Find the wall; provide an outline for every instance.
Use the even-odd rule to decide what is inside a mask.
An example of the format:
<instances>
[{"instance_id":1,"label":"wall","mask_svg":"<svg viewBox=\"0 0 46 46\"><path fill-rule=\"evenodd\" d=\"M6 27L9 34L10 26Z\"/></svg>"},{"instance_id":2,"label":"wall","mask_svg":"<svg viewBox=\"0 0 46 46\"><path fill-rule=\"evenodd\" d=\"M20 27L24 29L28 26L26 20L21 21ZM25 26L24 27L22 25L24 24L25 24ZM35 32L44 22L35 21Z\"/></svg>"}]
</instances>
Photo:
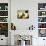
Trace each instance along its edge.
<instances>
[{"instance_id":1,"label":"wall","mask_svg":"<svg viewBox=\"0 0 46 46\"><path fill-rule=\"evenodd\" d=\"M32 35L39 36L37 34L38 31L37 31L37 27L39 26L37 25L37 0L35 0L33 1L33 0L11 0L11 22L14 23L16 25L16 28L17 30L15 31L15 35L17 32L18 34L27 34L27 30L29 33L28 28L29 28L29 26L31 26L33 24L35 26L35 30L33 31L34 32ZM23 9L23 10L26 9L26 10L29 10L29 19L26 19L26 20L20 20L20 19L17 19L17 10ZM35 42L33 44L35 44ZM31 32L29 34L30 34ZM36 44L38 44L36 43ZM21 30L21 31L20 30ZM18 33L19 32L19 33ZM33 40L34 41L34 40Z\"/></svg>"},{"instance_id":2,"label":"wall","mask_svg":"<svg viewBox=\"0 0 46 46\"><path fill-rule=\"evenodd\" d=\"M28 27L32 25L34 23L35 27L37 25L35 23L38 23L36 22L37 20L37 15L36 17L37 13L36 14L37 10L36 12L37 8L36 5L37 7L37 2L35 3L35 1L31 1L29 0L25 1L27 0L18 0L20 1L16 0L12 0L11 3L11 17L12 15L11 19L12 21L10 22L14 22L14 23L16 26L17 30L28 30ZM25 10L29 10L29 19L24 19L20 20L22 19L17 19L17 10L22 10L20 9ZM34 2L34 5L31 4L33 4ZM29 3L28 4L28 2L29 2ZM35 20L35 18L36 18L36 19Z\"/></svg>"},{"instance_id":3,"label":"wall","mask_svg":"<svg viewBox=\"0 0 46 46\"><path fill-rule=\"evenodd\" d=\"M21 32L18 34L22 33L22 31L23 29L23 34L24 33L26 34L26 32L25 33L24 31L26 31L28 30L29 32L28 27L31 26L33 24L35 26L35 30L32 31L33 33L32 32L33 38L32 37L33 42L33 46L41 46L39 45L43 46L44 45L43 41L43 38L38 38L38 17L37 19L38 15L38 3L45 3L46 1L46 0L11 0L11 22L15 24L13 25L16 25L16 29L18 29L14 32ZM23 9L29 10L29 19L23 20L17 19L17 10L19 10L21 9L25 10ZM22 30L20 31L18 30ZM43 45L41 45L42 43Z\"/></svg>"}]
</instances>

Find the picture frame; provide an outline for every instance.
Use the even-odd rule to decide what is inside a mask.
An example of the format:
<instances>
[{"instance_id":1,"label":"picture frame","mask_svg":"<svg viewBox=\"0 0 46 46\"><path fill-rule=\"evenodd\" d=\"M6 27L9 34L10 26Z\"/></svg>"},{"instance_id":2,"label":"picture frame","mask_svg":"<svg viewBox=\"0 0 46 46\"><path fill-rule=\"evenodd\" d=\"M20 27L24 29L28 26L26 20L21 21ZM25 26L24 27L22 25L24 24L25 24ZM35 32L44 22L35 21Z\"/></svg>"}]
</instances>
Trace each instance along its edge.
<instances>
[{"instance_id":1,"label":"picture frame","mask_svg":"<svg viewBox=\"0 0 46 46\"><path fill-rule=\"evenodd\" d=\"M27 10L17 10L17 19L29 19L29 11Z\"/></svg>"},{"instance_id":2,"label":"picture frame","mask_svg":"<svg viewBox=\"0 0 46 46\"><path fill-rule=\"evenodd\" d=\"M39 29L39 34L38 32L39 36L40 37L46 37L46 29Z\"/></svg>"}]
</instances>

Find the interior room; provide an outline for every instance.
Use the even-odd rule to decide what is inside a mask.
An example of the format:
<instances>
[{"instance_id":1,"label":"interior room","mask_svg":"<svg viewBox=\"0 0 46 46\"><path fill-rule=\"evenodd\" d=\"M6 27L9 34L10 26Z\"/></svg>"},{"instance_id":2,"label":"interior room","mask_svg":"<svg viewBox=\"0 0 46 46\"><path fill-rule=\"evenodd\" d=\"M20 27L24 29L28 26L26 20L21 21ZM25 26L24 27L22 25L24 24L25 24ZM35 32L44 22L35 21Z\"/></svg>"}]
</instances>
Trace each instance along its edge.
<instances>
[{"instance_id":1,"label":"interior room","mask_svg":"<svg viewBox=\"0 0 46 46\"><path fill-rule=\"evenodd\" d=\"M46 0L0 0L0 46L46 46Z\"/></svg>"}]
</instances>

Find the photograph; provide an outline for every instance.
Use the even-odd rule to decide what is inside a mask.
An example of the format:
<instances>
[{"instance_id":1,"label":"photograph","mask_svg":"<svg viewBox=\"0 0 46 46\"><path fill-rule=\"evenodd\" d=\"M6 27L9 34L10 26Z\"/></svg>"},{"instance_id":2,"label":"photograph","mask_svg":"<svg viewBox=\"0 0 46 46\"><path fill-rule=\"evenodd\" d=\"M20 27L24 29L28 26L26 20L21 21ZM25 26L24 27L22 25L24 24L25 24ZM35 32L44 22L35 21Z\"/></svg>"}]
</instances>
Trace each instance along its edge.
<instances>
[{"instance_id":1,"label":"photograph","mask_svg":"<svg viewBox=\"0 0 46 46\"><path fill-rule=\"evenodd\" d=\"M46 29L39 29L38 31L39 33L38 32L39 37L46 37Z\"/></svg>"},{"instance_id":2,"label":"photograph","mask_svg":"<svg viewBox=\"0 0 46 46\"><path fill-rule=\"evenodd\" d=\"M45 10L46 8L46 3L38 3L38 10Z\"/></svg>"},{"instance_id":3,"label":"photograph","mask_svg":"<svg viewBox=\"0 0 46 46\"><path fill-rule=\"evenodd\" d=\"M46 23L38 23L38 28L46 28Z\"/></svg>"},{"instance_id":4,"label":"photograph","mask_svg":"<svg viewBox=\"0 0 46 46\"><path fill-rule=\"evenodd\" d=\"M0 22L8 22L8 17L0 17Z\"/></svg>"},{"instance_id":5,"label":"photograph","mask_svg":"<svg viewBox=\"0 0 46 46\"><path fill-rule=\"evenodd\" d=\"M17 18L20 19L29 19L29 10L17 10Z\"/></svg>"},{"instance_id":6,"label":"photograph","mask_svg":"<svg viewBox=\"0 0 46 46\"><path fill-rule=\"evenodd\" d=\"M38 11L38 16L46 16L46 11Z\"/></svg>"},{"instance_id":7,"label":"photograph","mask_svg":"<svg viewBox=\"0 0 46 46\"><path fill-rule=\"evenodd\" d=\"M0 3L0 10L8 10L8 3Z\"/></svg>"},{"instance_id":8,"label":"photograph","mask_svg":"<svg viewBox=\"0 0 46 46\"><path fill-rule=\"evenodd\" d=\"M8 11L0 11L0 16L8 16Z\"/></svg>"},{"instance_id":9,"label":"photograph","mask_svg":"<svg viewBox=\"0 0 46 46\"><path fill-rule=\"evenodd\" d=\"M8 23L0 23L0 35L5 35L5 37L8 37Z\"/></svg>"},{"instance_id":10,"label":"photograph","mask_svg":"<svg viewBox=\"0 0 46 46\"><path fill-rule=\"evenodd\" d=\"M38 17L38 22L46 22L46 17Z\"/></svg>"}]
</instances>

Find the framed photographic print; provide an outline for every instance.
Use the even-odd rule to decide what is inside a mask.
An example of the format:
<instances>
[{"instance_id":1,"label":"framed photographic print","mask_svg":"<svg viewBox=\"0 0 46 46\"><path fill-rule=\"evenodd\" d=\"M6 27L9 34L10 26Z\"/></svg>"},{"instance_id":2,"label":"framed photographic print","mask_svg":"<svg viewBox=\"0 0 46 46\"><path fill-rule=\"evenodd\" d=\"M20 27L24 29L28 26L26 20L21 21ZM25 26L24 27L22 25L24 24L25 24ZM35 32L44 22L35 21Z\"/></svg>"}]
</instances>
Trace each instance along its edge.
<instances>
[{"instance_id":1,"label":"framed photographic print","mask_svg":"<svg viewBox=\"0 0 46 46\"><path fill-rule=\"evenodd\" d=\"M46 29L39 29L39 37L46 37Z\"/></svg>"},{"instance_id":2,"label":"framed photographic print","mask_svg":"<svg viewBox=\"0 0 46 46\"><path fill-rule=\"evenodd\" d=\"M0 35L5 35L5 37L8 37L8 23L0 23Z\"/></svg>"},{"instance_id":3,"label":"framed photographic print","mask_svg":"<svg viewBox=\"0 0 46 46\"><path fill-rule=\"evenodd\" d=\"M17 18L20 19L29 19L29 11L27 10L18 10L17 13Z\"/></svg>"},{"instance_id":4,"label":"framed photographic print","mask_svg":"<svg viewBox=\"0 0 46 46\"><path fill-rule=\"evenodd\" d=\"M8 17L0 17L0 22L8 22Z\"/></svg>"},{"instance_id":5,"label":"framed photographic print","mask_svg":"<svg viewBox=\"0 0 46 46\"><path fill-rule=\"evenodd\" d=\"M38 10L45 10L46 8L46 3L39 3L38 6Z\"/></svg>"}]
</instances>

